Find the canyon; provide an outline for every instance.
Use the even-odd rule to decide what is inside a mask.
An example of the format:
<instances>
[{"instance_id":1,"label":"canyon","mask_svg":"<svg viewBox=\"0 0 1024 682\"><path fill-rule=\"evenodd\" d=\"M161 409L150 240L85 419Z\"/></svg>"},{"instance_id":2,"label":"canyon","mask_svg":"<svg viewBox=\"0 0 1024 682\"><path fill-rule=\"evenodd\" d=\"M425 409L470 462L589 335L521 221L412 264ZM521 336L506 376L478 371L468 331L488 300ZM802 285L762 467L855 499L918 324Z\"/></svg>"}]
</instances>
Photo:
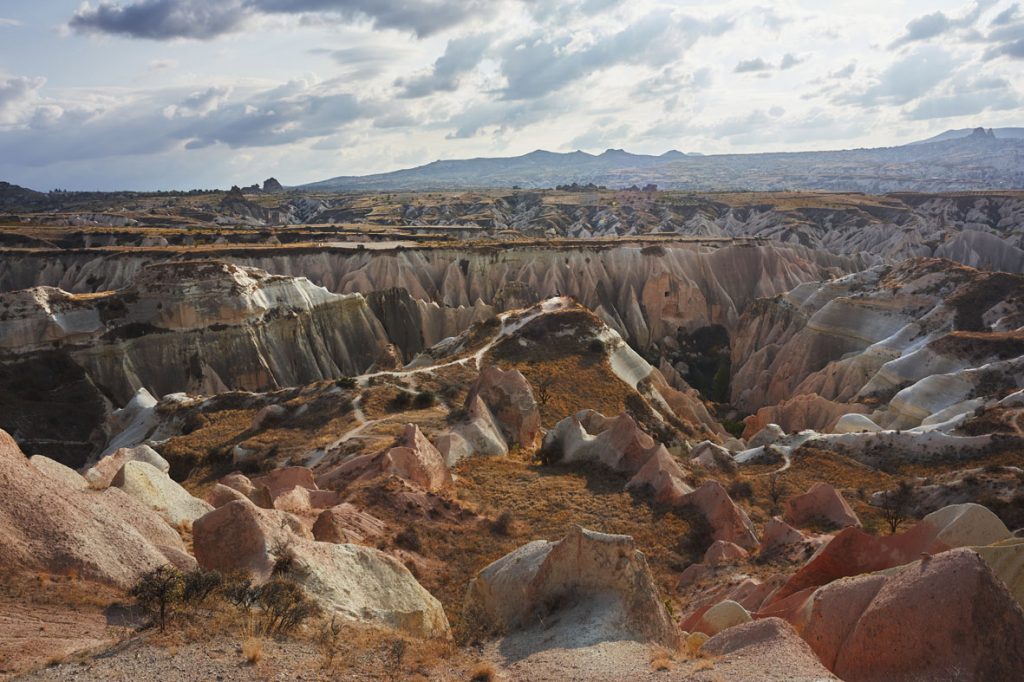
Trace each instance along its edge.
<instances>
[{"instance_id":1,"label":"canyon","mask_svg":"<svg viewBox=\"0 0 1024 682\"><path fill-rule=\"evenodd\" d=\"M164 198L16 195L0 228L0 480L17 493L0 503L1 569L18 576L0 590L0 614L47 601L76 605L82 636L57 641L62 655L80 660L88 680L124 673L127 657L90 618L159 584L182 589L168 613L134 623L128 637L144 676L184 663L160 638L193 652L196 626L212 618L218 645L257 622L277 661L331 660L309 673L394 677L393 654L408 675L468 680L481 665L509 678L624 675L640 679L915 679L960 665L970 680L1024 675L1017 655L980 656L989 645L1015 652L1024 640L1024 198L1017 192L851 195L726 193L700 196L650 190L298 195L291 190ZM53 663L41 653L56 641L1 620L0 673L51 679L80 663ZM224 667L234 653L191 657L193 674L239 679L276 663ZM920 601L947 596L970 614L971 638L951 615L924 625ZM905 656L880 655L871 631L902 626ZM293 629L261 620L287 592L301 614ZM338 637L358 641L372 661L339 654Z\"/></svg>"}]
</instances>

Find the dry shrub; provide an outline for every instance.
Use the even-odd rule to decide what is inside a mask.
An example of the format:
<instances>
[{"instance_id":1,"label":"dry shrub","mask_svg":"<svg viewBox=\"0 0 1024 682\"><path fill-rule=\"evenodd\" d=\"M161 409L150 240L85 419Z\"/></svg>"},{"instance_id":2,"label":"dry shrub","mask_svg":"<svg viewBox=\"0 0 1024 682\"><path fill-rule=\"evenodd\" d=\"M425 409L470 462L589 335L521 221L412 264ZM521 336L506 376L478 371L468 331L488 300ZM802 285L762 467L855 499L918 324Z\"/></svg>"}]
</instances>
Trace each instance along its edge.
<instances>
[{"instance_id":1,"label":"dry shrub","mask_svg":"<svg viewBox=\"0 0 1024 682\"><path fill-rule=\"evenodd\" d=\"M490 663L484 662L479 662L470 670L469 682L493 682L497 679L495 669Z\"/></svg>"},{"instance_id":2,"label":"dry shrub","mask_svg":"<svg viewBox=\"0 0 1024 682\"><path fill-rule=\"evenodd\" d=\"M253 665L258 663L263 658L263 646L261 640L254 638L247 638L242 645L242 654L248 664Z\"/></svg>"}]
</instances>

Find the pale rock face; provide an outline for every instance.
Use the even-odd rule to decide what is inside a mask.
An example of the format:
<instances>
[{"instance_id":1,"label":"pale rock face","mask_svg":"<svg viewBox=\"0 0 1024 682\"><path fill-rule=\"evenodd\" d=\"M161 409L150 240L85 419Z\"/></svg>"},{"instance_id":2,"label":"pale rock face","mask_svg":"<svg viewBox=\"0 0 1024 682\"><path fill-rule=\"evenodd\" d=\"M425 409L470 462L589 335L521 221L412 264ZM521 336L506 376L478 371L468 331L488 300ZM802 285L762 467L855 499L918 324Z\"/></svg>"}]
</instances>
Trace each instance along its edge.
<instances>
[{"instance_id":1,"label":"pale rock face","mask_svg":"<svg viewBox=\"0 0 1024 682\"><path fill-rule=\"evenodd\" d=\"M756 434L769 424L776 424L786 433L798 432L807 429L823 432L839 432L836 425L843 417L857 411L869 411L866 406L832 401L815 394L805 394L796 396L780 404L763 407L754 414L746 418L745 423L744 437L750 437Z\"/></svg>"},{"instance_id":2,"label":"pale rock face","mask_svg":"<svg viewBox=\"0 0 1024 682\"><path fill-rule=\"evenodd\" d=\"M0 495L0 537L4 538L3 550L0 554L0 570L10 572L29 570L58 573L74 570L81 578L127 588L143 573L168 562L170 558L183 556L185 548L179 535L156 513L117 489L97 491L66 483L67 474L59 476L42 472L25 457L9 435L0 430L0 488L18 493Z\"/></svg>"},{"instance_id":3,"label":"pale rock face","mask_svg":"<svg viewBox=\"0 0 1024 682\"><path fill-rule=\"evenodd\" d=\"M764 527L759 551L760 555L769 555L783 548L803 543L806 539L799 531L777 518L772 518Z\"/></svg>"},{"instance_id":4,"label":"pale rock face","mask_svg":"<svg viewBox=\"0 0 1024 682\"><path fill-rule=\"evenodd\" d=\"M504 456L508 454L508 448L500 429L493 415L482 399L478 396L467 404L467 419L453 427L453 432L471 447L473 453L485 456Z\"/></svg>"},{"instance_id":5,"label":"pale rock face","mask_svg":"<svg viewBox=\"0 0 1024 682\"><path fill-rule=\"evenodd\" d=\"M1018 538L1012 538L986 546L976 546L972 548L985 562L1009 590L1020 606L1024 609L1024 539Z\"/></svg>"},{"instance_id":6,"label":"pale rock face","mask_svg":"<svg viewBox=\"0 0 1024 682\"><path fill-rule=\"evenodd\" d=\"M847 413L840 417L835 424L832 430L836 433L846 433L877 432L883 429L865 415L856 413Z\"/></svg>"},{"instance_id":7,"label":"pale rock face","mask_svg":"<svg viewBox=\"0 0 1024 682\"><path fill-rule=\"evenodd\" d=\"M44 349L55 340L77 344L68 354L97 385L105 389L117 403L127 403L141 387L158 396L174 392L215 393L231 389L262 390L309 383L318 380L358 374L370 367L387 343L386 334L361 295L336 295L303 279L273 276L258 270L215 261L157 263L141 269L130 287L95 298L80 298L55 289L40 289L0 295L13 304L8 320L0 323L0 345L22 354Z\"/></svg>"},{"instance_id":8,"label":"pale rock face","mask_svg":"<svg viewBox=\"0 0 1024 682\"><path fill-rule=\"evenodd\" d=\"M405 566L376 549L355 545L313 541L289 515L276 510L263 510L246 501L235 501L211 512L193 523L193 540L197 560L203 568L224 571L248 571L261 581L269 579L275 561L274 550L285 546L294 556L295 566L290 575L328 612L348 621L395 628L414 636L446 638L450 636L449 626L440 603L419 585Z\"/></svg>"},{"instance_id":9,"label":"pale rock face","mask_svg":"<svg viewBox=\"0 0 1024 682\"><path fill-rule=\"evenodd\" d=\"M635 549L632 537L602 534L578 528L558 542L535 541L523 546L481 570L469 585L465 608L486 626L501 629L529 628L546 607L560 598L602 605L592 617L598 622L579 623L573 628L600 629L618 633L616 637L631 636L665 644L675 644L678 635L659 596L644 555Z\"/></svg>"},{"instance_id":10,"label":"pale rock face","mask_svg":"<svg viewBox=\"0 0 1024 682\"><path fill-rule=\"evenodd\" d=\"M789 499L785 504L785 516L790 522L800 526L805 525L817 519L826 521L838 527L855 526L860 527L860 521L852 509L840 493L831 486L823 482L817 482L804 494Z\"/></svg>"},{"instance_id":11,"label":"pale rock face","mask_svg":"<svg viewBox=\"0 0 1024 682\"><path fill-rule=\"evenodd\" d=\"M36 455L29 458L29 463L42 474L56 481L73 489L80 490L85 490L89 487L89 483L84 477L74 470L56 461L40 455Z\"/></svg>"},{"instance_id":12,"label":"pale rock face","mask_svg":"<svg viewBox=\"0 0 1024 682\"><path fill-rule=\"evenodd\" d=\"M220 483L216 483L206 496L206 500L214 509L219 508L231 502L239 500L247 501L249 498L245 495L237 490Z\"/></svg>"},{"instance_id":13,"label":"pale rock face","mask_svg":"<svg viewBox=\"0 0 1024 682\"><path fill-rule=\"evenodd\" d=\"M165 473L145 462L137 461L127 461L111 482L112 486L118 488L160 514L172 525L188 524L212 510L211 505L192 496Z\"/></svg>"},{"instance_id":14,"label":"pale rock face","mask_svg":"<svg viewBox=\"0 0 1024 682\"><path fill-rule=\"evenodd\" d=\"M808 620L802 634L825 664L844 680L894 680L939 679L956 669L967 679L1018 679L1024 676L1024 612L980 556L966 547L928 557L889 574L874 574L837 582L821 588L810 601Z\"/></svg>"},{"instance_id":15,"label":"pale rock face","mask_svg":"<svg viewBox=\"0 0 1024 682\"><path fill-rule=\"evenodd\" d=\"M170 469L169 463L147 444L130 447L120 448L112 454L105 456L85 472L84 476L91 486L98 489L109 487L116 476L127 462L134 461L148 464L166 475Z\"/></svg>"},{"instance_id":16,"label":"pale rock face","mask_svg":"<svg viewBox=\"0 0 1024 682\"><path fill-rule=\"evenodd\" d=\"M770 445L785 437L785 432L778 424L769 423L762 428L747 440L747 445L748 449L752 449L765 446Z\"/></svg>"}]
</instances>

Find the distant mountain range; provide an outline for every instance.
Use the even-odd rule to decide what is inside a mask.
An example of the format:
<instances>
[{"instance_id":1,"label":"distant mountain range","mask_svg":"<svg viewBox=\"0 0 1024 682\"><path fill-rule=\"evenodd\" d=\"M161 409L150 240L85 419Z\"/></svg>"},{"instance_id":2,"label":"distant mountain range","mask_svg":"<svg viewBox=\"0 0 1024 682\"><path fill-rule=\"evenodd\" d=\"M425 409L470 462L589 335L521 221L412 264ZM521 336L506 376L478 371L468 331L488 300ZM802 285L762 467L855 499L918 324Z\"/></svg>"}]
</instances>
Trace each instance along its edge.
<instances>
[{"instance_id":1,"label":"distant mountain range","mask_svg":"<svg viewBox=\"0 0 1024 682\"><path fill-rule=\"evenodd\" d=\"M309 191L402 191L483 188L547 188L575 183L621 188L657 184L660 189L708 191L725 190L775 191L786 190L817 190L870 192L918 191L923 192L1024 188L1024 128L950 130L931 139L897 147L811 152L710 155L686 154L673 150L657 156L636 154L613 148L597 155L579 151L560 153L538 150L521 156L437 161L419 167L363 176L341 176L297 187Z\"/></svg>"}]
</instances>

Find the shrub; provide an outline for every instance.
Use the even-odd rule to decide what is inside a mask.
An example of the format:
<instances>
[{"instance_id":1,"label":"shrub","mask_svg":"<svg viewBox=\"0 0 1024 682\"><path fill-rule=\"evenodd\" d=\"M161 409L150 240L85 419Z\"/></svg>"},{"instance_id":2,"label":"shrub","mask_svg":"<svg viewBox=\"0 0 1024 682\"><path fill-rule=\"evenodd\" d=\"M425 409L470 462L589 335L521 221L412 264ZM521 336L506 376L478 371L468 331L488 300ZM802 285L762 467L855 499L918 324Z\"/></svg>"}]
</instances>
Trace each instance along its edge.
<instances>
[{"instance_id":1,"label":"shrub","mask_svg":"<svg viewBox=\"0 0 1024 682\"><path fill-rule=\"evenodd\" d=\"M401 410L408 409L412 402L412 395L405 391L401 390L396 393L391 402L391 408L394 410Z\"/></svg>"},{"instance_id":2,"label":"shrub","mask_svg":"<svg viewBox=\"0 0 1024 682\"><path fill-rule=\"evenodd\" d=\"M396 546L409 551L420 552L422 548L422 543L416 529L412 526L408 526L396 535L394 542Z\"/></svg>"},{"instance_id":3,"label":"shrub","mask_svg":"<svg viewBox=\"0 0 1024 682\"><path fill-rule=\"evenodd\" d=\"M271 554L274 558L274 564L272 570L272 575L277 576L285 575L291 572L295 566L295 555L288 542L284 541L279 541L271 548Z\"/></svg>"},{"instance_id":4,"label":"shrub","mask_svg":"<svg viewBox=\"0 0 1024 682\"><path fill-rule=\"evenodd\" d=\"M465 420L468 415L468 410L464 407L451 408L445 420L450 424L458 423Z\"/></svg>"},{"instance_id":5,"label":"shrub","mask_svg":"<svg viewBox=\"0 0 1024 682\"><path fill-rule=\"evenodd\" d=\"M335 385L340 388L345 389L353 389L357 387L357 383L355 379L349 376L345 376L339 378L335 380Z\"/></svg>"},{"instance_id":6,"label":"shrub","mask_svg":"<svg viewBox=\"0 0 1024 682\"><path fill-rule=\"evenodd\" d=\"M514 522L514 518L510 511L504 511L492 522L491 527L492 532L498 535L507 537L511 535L512 526Z\"/></svg>"},{"instance_id":7,"label":"shrub","mask_svg":"<svg viewBox=\"0 0 1024 682\"><path fill-rule=\"evenodd\" d=\"M304 590L297 584L290 580L275 578L258 588L258 604L261 608L260 628L266 635L279 635L292 631L310 618L321 614L321 609L316 603L308 598Z\"/></svg>"},{"instance_id":8,"label":"shrub","mask_svg":"<svg viewBox=\"0 0 1024 682\"><path fill-rule=\"evenodd\" d=\"M174 568L166 565L157 568L141 576L129 592L139 605L156 619L161 631L165 629L167 622L182 602L184 589L184 580L181 572Z\"/></svg>"},{"instance_id":9,"label":"shrub","mask_svg":"<svg viewBox=\"0 0 1024 682\"><path fill-rule=\"evenodd\" d=\"M752 484L748 481L740 479L736 479L729 485L728 492L731 498L735 500L746 499L751 499L753 496L753 489Z\"/></svg>"},{"instance_id":10,"label":"shrub","mask_svg":"<svg viewBox=\"0 0 1024 682\"><path fill-rule=\"evenodd\" d=\"M552 439L551 441L543 443L541 448L537 450L535 457L542 465L547 466L556 464L562 460L564 454L561 443L557 439Z\"/></svg>"},{"instance_id":11,"label":"shrub","mask_svg":"<svg viewBox=\"0 0 1024 682\"><path fill-rule=\"evenodd\" d=\"M691 525L688 533L679 540L679 552L689 557L694 563L700 561L704 554L714 541L714 530L703 514L695 511L689 515L687 519Z\"/></svg>"},{"instance_id":12,"label":"shrub","mask_svg":"<svg viewBox=\"0 0 1024 682\"><path fill-rule=\"evenodd\" d=\"M221 588L224 583L224 577L217 571L207 571L197 568L183 575L182 597L184 602L194 605L199 605L206 601L211 595Z\"/></svg>"},{"instance_id":13,"label":"shrub","mask_svg":"<svg viewBox=\"0 0 1024 682\"><path fill-rule=\"evenodd\" d=\"M598 338L594 338L588 343L587 349L590 353L603 354L606 350L606 345L604 341Z\"/></svg>"},{"instance_id":14,"label":"shrub","mask_svg":"<svg viewBox=\"0 0 1024 682\"><path fill-rule=\"evenodd\" d=\"M416 394L414 401L415 407L421 409L427 408L435 405L437 401L436 396L432 391L424 391Z\"/></svg>"}]
</instances>

